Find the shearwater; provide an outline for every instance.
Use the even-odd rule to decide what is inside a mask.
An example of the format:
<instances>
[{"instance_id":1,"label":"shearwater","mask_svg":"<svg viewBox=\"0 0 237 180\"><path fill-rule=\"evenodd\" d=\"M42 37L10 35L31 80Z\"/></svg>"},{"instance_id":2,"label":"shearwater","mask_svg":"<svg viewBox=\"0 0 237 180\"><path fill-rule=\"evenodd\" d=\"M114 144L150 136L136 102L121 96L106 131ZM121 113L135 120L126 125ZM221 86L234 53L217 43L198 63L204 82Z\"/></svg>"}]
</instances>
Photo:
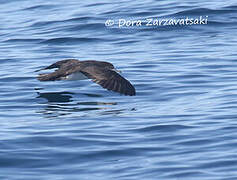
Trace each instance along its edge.
<instances>
[{"instance_id":1,"label":"shearwater","mask_svg":"<svg viewBox=\"0 0 237 180\"><path fill-rule=\"evenodd\" d=\"M76 59L65 59L67 60L62 60L55 63L45 68L41 69L42 70L57 68L58 69L51 73L42 74L38 74L40 75L36 78L40 81L45 81L68 80L76 80L91 79L96 83L102 86L103 88L126 95L128 95L132 96L136 95L136 91L134 87L128 80L123 77L118 73L119 71L114 68L113 64L103 61L88 60L84 61L80 61Z\"/></svg>"}]
</instances>

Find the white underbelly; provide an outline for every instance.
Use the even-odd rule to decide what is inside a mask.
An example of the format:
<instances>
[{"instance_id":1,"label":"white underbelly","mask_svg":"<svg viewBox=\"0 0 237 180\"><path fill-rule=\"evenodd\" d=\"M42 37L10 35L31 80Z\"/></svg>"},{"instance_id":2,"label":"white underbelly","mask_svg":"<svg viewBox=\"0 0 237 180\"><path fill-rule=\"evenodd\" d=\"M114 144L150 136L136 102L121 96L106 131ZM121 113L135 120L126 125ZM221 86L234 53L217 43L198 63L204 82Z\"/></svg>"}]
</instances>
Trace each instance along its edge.
<instances>
[{"instance_id":1,"label":"white underbelly","mask_svg":"<svg viewBox=\"0 0 237 180\"><path fill-rule=\"evenodd\" d=\"M87 79L89 78L82 73L78 72L76 73L71 74L67 76L66 76L65 80L82 80Z\"/></svg>"}]
</instances>

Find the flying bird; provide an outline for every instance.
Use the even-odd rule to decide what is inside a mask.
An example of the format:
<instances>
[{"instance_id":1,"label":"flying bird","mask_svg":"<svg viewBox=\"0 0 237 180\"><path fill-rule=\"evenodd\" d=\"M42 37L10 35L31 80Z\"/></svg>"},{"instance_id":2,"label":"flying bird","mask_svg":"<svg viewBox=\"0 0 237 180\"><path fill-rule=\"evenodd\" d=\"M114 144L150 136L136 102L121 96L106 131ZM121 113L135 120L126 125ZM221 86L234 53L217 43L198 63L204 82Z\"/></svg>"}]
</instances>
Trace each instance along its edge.
<instances>
[{"instance_id":1,"label":"flying bird","mask_svg":"<svg viewBox=\"0 0 237 180\"><path fill-rule=\"evenodd\" d=\"M133 85L127 80L118 73L121 71L116 70L112 64L108 62L102 61L88 60L84 61L80 61L76 59L65 59L67 60L62 60L55 63L45 68L39 70L44 70L57 68L54 72L50 73L42 74L38 74L40 75L36 78L40 81L45 81L68 80L75 80L92 79L92 81L98 84L104 88L116 92L126 95L128 95L132 96L136 95L136 91Z\"/></svg>"}]
</instances>

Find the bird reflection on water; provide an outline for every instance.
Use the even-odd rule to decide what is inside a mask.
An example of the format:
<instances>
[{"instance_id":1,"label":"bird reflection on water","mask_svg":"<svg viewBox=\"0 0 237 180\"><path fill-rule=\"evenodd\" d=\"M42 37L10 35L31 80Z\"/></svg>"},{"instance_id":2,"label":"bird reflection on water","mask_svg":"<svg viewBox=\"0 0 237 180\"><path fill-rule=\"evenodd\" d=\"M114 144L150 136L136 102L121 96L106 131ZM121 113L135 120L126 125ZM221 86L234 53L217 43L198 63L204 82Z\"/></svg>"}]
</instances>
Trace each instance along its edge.
<instances>
[{"instance_id":1,"label":"bird reflection on water","mask_svg":"<svg viewBox=\"0 0 237 180\"><path fill-rule=\"evenodd\" d=\"M40 104L45 105L44 109L38 112L39 113L43 114L49 117L56 117L66 115L68 115L75 112L81 112L81 113L90 111L103 110L103 114L106 114L106 112L110 114L114 112L116 114L117 114L123 110L117 110L119 109L113 110L112 104L113 105L117 105L117 103L115 102L111 102L91 101L84 101L72 100L74 99L73 94L74 96L74 93L68 92L37 92L38 96L36 97L42 99L47 99L47 102L39 102ZM90 97L99 98L104 96L96 94L94 94L82 93L78 95L83 97L87 96L88 98Z\"/></svg>"}]
</instances>

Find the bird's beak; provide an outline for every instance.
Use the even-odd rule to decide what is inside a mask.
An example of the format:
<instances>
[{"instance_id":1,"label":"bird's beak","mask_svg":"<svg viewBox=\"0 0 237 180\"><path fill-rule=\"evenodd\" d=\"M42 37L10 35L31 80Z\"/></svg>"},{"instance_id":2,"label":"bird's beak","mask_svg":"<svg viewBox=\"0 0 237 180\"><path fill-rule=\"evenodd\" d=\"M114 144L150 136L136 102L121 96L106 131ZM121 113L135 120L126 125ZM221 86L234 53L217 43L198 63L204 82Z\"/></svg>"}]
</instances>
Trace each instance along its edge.
<instances>
[{"instance_id":1,"label":"bird's beak","mask_svg":"<svg viewBox=\"0 0 237 180\"><path fill-rule=\"evenodd\" d=\"M114 68L115 69L111 69L116 72L120 73L123 72L119 70Z\"/></svg>"}]
</instances>

